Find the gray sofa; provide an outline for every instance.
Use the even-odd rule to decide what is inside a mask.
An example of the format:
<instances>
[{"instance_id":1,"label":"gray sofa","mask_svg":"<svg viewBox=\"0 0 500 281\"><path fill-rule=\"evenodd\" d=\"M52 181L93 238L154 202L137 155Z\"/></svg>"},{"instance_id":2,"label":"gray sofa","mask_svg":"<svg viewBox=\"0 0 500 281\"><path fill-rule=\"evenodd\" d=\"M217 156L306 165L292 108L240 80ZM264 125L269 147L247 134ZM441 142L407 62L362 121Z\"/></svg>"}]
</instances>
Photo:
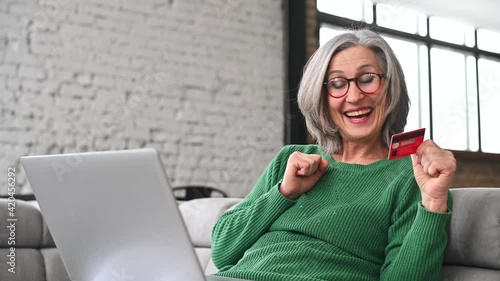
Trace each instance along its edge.
<instances>
[{"instance_id":1,"label":"gray sofa","mask_svg":"<svg viewBox=\"0 0 500 281\"><path fill-rule=\"evenodd\" d=\"M500 281L500 188L471 188L469 189L451 189L454 202L454 213L451 226L449 243L445 256L441 280L452 281ZM8 240L11 231L6 227L7 221L7 199L0 199L0 221L4 224L0 229L0 280L19 281L70 281L47 227L35 202L17 200L16 205L16 248L15 252L16 266L16 273L8 272L10 248ZM210 259L211 230L220 215L241 200L236 198L209 198L187 201L179 205L200 261L207 274L217 271Z\"/></svg>"}]
</instances>

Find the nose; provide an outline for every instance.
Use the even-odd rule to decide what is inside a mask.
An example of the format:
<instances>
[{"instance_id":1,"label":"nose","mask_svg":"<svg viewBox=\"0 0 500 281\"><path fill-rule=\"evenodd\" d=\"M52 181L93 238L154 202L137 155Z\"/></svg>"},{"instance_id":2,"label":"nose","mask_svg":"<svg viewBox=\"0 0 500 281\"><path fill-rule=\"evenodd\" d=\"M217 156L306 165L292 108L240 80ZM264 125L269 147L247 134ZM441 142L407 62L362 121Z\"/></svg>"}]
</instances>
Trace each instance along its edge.
<instances>
[{"instance_id":1,"label":"nose","mask_svg":"<svg viewBox=\"0 0 500 281\"><path fill-rule=\"evenodd\" d=\"M356 103L363 99L365 95L364 94L358 87L355 82L356 81L349 81L350 84L349 87L348 91L346 95L346 102L352 103Z\"/></svg>"}]
</instances>

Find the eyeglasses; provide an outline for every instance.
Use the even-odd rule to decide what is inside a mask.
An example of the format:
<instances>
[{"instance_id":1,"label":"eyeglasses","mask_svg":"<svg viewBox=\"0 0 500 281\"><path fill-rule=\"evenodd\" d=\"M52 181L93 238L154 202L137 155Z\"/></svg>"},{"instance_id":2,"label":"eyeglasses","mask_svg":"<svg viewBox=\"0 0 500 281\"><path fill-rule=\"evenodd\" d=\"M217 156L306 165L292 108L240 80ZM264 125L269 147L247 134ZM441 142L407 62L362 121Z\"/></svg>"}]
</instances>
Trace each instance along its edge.
<instances>
[{"instance_id":1,"label":"eyeglasses","mask_svg":"<svg viewBox=\"0 0 500 281\"><path fill-rule=\"evenodd\" d=\"M329 95L335 98L340 98L344 96L348 93L350 86L350 81L355 81L356 85L360 91L366 94L372 94L378 90L381 86L382 79L387 77L383 74L369 73L365 73L360 76L348 79L343 77L335 77L328 81L323 84L326 85Z\"/></svg>"}]
</instances>

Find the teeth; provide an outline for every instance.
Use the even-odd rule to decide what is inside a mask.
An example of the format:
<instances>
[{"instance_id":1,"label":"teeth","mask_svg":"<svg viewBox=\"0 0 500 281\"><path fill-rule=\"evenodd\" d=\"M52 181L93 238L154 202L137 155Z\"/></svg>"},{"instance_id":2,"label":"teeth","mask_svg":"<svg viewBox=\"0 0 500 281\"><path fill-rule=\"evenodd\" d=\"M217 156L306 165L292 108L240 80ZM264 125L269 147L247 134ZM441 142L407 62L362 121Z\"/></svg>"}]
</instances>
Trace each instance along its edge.
<instances>
[{"instance_id":1,"label":"teeth","mask_svg":"<svg viewBox=\"0 0 500 281\"><path fill-rule=\"evenodd\" d=\"M354 117L367 114L371 112L372 109L363 109L365 110L353 111L344 113L349 117Z\"/></svg>"}]
</instances>

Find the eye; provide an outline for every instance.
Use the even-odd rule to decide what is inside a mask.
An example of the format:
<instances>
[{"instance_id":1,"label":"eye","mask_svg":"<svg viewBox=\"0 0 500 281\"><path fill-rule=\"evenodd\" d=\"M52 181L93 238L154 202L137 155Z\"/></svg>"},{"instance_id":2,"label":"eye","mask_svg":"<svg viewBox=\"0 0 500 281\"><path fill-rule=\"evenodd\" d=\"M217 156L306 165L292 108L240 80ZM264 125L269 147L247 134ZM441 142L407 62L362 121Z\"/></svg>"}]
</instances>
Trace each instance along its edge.
<instances>
[{"instance_id":1,"label":"eye","mask_svg":"<svg viewBox=\"0 0 500 281\"><path fill-rule=\"evenodd\" d=\"M348 83L346 79L345 78L337 77L330 80L330 84L332 88L339 89L344 88L347 84Z\"/></svg>"},{"instance_id":2,"label":"eye","mask_svg":"<svg viewBox=\"0 0 500 281\"><path fill-rule=\"evenodd\" d=\"M375 74L371 73L367 73L358 77L358 80L357 78L358 83L367 84L371 83L375 80L377 76Z\"/></svg>"}]
</instances>

